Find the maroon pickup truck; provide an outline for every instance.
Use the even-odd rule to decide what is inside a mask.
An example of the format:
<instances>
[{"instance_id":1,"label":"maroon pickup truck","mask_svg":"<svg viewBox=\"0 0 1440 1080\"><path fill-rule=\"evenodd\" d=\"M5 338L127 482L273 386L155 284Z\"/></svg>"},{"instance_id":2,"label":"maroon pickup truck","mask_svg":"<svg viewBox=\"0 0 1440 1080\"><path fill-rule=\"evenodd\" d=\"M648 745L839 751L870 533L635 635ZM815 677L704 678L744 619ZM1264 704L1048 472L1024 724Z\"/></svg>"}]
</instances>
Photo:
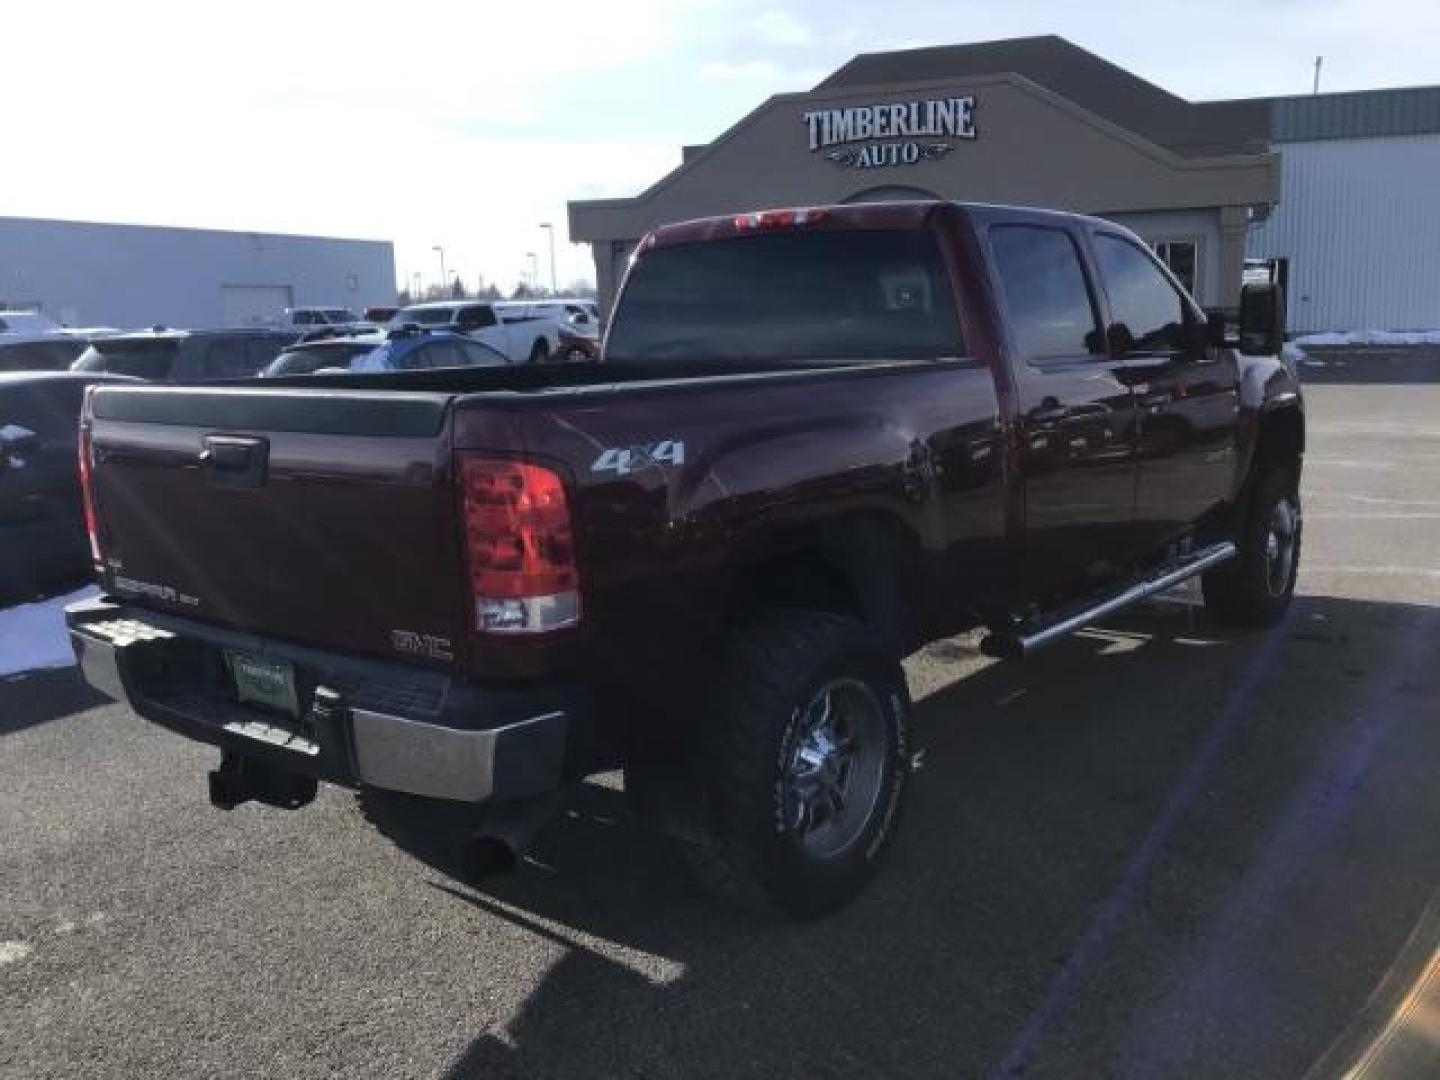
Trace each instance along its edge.
<instances>
[{"instance_id":1,"label":"maroon pickup truck","mask_svg":"<svg viewBox=\"0 0 1440 1080\"><path fill-rule=\"evenodd\" d=\"M323 780L416 806L468 807L466 835L524 834L576 780L619 767L641 818L676 837L705 882L738 900L810 916L842 904L868 880L897 830L914 756L901 658L927 641L984 626L987 653L1015 658L1131 602L1198 575L1214 616L1252 626L1278 619L1291 599L1300 544L1298 485L1305 434L1298 383L1279 355L1274 303L1246 295L1241 338L1198 307L1136 236L1104 220L1042 211L944 203L899 203L753 213L662 227L641 243L596 365L437 370L198 387L98 386L88 394L80 458L93 554L104 597L69 608L69 629L86 677L152 721L223 749L210 789L215 804L304 805Z\"/></svg>"}]
</instances>

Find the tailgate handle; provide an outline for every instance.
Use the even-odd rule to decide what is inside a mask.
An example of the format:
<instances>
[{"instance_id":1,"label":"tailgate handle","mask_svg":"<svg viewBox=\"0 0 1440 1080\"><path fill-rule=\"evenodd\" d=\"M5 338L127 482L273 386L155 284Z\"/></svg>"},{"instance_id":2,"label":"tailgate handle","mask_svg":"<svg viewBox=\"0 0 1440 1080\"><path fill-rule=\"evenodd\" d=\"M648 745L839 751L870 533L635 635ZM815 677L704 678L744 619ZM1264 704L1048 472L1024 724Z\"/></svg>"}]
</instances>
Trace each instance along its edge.
<instances>
[{"instance_id":1,"label":"tailgate handle","mask_svg":"<svg viewBox=\"0 0 1440 1080\"><path fill-rule=\"evenodd\" d=\"M263 438L215 435L202 438L203 449L199 456L199 462L205 470L210 483L217 486L240 487L260 487L265 483L268 460L268 441Z\"/></svg>"}]
</instances>

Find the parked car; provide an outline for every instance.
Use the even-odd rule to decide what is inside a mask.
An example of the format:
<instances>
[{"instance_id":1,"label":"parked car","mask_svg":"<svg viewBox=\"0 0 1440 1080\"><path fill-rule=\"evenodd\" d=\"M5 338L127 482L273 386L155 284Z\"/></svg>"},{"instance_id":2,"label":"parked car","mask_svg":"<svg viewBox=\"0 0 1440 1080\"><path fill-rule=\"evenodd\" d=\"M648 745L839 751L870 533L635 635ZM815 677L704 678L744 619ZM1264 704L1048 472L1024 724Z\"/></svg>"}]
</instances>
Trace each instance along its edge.
<instances>
[{"instance_id":1,"label":"parked car","mask_svg":"<svg viewBox=\"0 0 1440 1080\"><path fill-rule=\"evenodd\" d=\"M340 324L350 324L361 321L352 310L346 307L333 307L310 306L285 309L285 325L296 327L307 327Z\"/></svg>"},{"instance_id":2,"label":"parked car","mask_svg":"<svg viewBox=\"0 0 1440 1080\"><path fill-rule=\"evenodd\" d=\"M83 330L59 330L40 333L0 333L0 371L40 371L69 369L95 337L114 335L117 331L95 328Z\"/></svg>"},{"instance_id":3,"label":"parked car","mask_svg":"<svg viewBox=\"0 0 1440 1080\"><path fill-rule=\"evenodd\" d=\"M411 305L400 310L391 322L392 326L414 324L433 329L446 329L466 335L498 349L514 363L543 363L560 351L559 333L562 324L551 314L529 311L531 304L497 301L442 301Z\"/></svg>"},{"instance_id":4,"label":"parked car","mask_svg":"<svg viewBox=\"0 0 1440 1080\"><path fill-rule=\"evenodd\" d=\"M59 324L37 311L24 310L0 309L0 333L16 333L39 334L49 333L61 329Z\"/></svg>"},{"instance_id":5,"label":"parked car","mask_svg":"<svg viewBox=\"0 0 1440 1080\"><path fill-rule=\"evenodd\" d=\"M509 360L493 347L455 333L399 328L388 332L377 330L350 335L300 342L288 348L260 373L260 377L271 378L294 375L407 371L438 368L504 366Z\"/></svg>"},{"instance_id":6,"label":"parked car","mask_svg":"<svg viewBox=\"0 0 1440 1080\"><path fill-rule=\"evenodd\" d=\"M566 362L593 362L599 359L601 352L599 337L583 333L577 328L562 328L558 334L558 345L557 358Z\"/></svg>"},{"instance_id":7,"label":"parked car","mask_svg":"<svg viewBox=\"0 0 1440 1080\"><path fill-rule=\"evenodd\" d=\"M177 330L158 328L150 331L127 333L93 341L71 368L76 371L117 373L154 381L181 383L252 377L274 360L279 353L297 339L294 331L257 329L197 330Z\"/></svg>"},{"instance_id":8,"label":"parked car","mask_svg":"<svg viewBox=\"0 0 1440 1080\"><path fill-rule=\"evenodd\" d=\"M98 382L132 381L120 376L50 372L0 373L0 606L58 586L83 580L90 567L90 554L84 526L76 465L80 410L85 388Z\"/></svg>"},{"instance_id":9,"label":"parked car","mask_svg":"<svg viewBox=\"0 0 1440 1080\"><path fill-rule=\"evenodd\" d=\"M1301 543L1299 485L1305 436L1300 385L1279 358L1282 305L1245 305L1269 323L1263 344L1247 355L1131 231L1099 218L992 206L911 202L741 214L659 228L642 242L619 297L600 364L357 376L346 386L300 377L261 396L234 390L97 387L85 412L83 449L104 597L68 609L69 629L87 679L168 728L223 748L210 798L226 808L250 798L292 808L313 799L317 779L469 808L460 833L521 845L571 782L619 766L639 818L678 838L702 881L744 903L812 917L847 901L871 878L901 822L915 754L902 658L929 641L984 626L986 653L1015 660L1142 598L1197 577L1214 618L1247 626L1276 623L1291 603Z\"/></svg>"}]
</instances>

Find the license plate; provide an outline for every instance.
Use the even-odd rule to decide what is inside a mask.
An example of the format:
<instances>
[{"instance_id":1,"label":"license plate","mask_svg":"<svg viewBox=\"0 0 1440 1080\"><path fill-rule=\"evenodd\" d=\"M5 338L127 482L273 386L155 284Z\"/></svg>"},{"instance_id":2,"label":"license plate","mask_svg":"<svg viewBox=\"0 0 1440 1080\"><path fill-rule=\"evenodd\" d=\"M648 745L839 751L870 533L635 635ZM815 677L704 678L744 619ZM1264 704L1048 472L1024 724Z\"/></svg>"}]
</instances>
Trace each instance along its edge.
<instances>
[{"instance_id":1,"label":"license plate","mask_svg":"<svg viewBox=\"0 0 1440 1080\"><path fill-rule=\"evenodd\" d=\"M296 719L299 715L293 666L289 662L269 660L227 650L226 658L234 679L239 702L262 705L285 713Z\"/></svg>"}]
</instances>

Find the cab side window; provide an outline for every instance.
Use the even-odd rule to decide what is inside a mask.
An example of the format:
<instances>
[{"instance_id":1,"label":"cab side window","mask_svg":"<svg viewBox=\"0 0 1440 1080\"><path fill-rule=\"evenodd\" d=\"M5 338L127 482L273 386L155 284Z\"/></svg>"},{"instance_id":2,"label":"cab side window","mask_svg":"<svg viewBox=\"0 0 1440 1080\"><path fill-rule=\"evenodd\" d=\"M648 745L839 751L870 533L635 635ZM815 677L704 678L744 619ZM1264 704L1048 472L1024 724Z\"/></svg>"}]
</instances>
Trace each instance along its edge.
<instances>
[{"instance_id":1,"label":"cab side window","mask_svg":"<svg viewBox=\"0 0 1440 1080\"><path fill-rule=\"evenodd\" d=\"M1109 300L1113 322L1111 333L1112 341L1118 338L1127 353L1174 352L1184 347L1187 309L1181 295L1163 274L1151 256L1135 243L1107 232L1095 235L1095 251Z\"/></svg>"},{"instance_id":2,"label":"cab side window","mask_svg":"<svg viewBox=\"0 0 1440 1080\"><path fill-rule=\"evenodd\" d=\"M1095 306L1075 242L1067 231L1050 227L1026 225L1001 225L990 229L990 241L1002 285L1005 302L1020 352L1026 360L1036 364L1089 358L1098 351L1101 340Z\"/></svg>"},{"instance_id":3,"label":"cab side window","mask_svg":"<svg viewBox=\"0 0 1440 1080\"><path fill-rule=\"evenodd\" d=\"M462 330L484 329L496 325L496 317L493 309L487 306L478 306L462 309L457 322L457 327Z\"/></svg>"}]
</instances>

